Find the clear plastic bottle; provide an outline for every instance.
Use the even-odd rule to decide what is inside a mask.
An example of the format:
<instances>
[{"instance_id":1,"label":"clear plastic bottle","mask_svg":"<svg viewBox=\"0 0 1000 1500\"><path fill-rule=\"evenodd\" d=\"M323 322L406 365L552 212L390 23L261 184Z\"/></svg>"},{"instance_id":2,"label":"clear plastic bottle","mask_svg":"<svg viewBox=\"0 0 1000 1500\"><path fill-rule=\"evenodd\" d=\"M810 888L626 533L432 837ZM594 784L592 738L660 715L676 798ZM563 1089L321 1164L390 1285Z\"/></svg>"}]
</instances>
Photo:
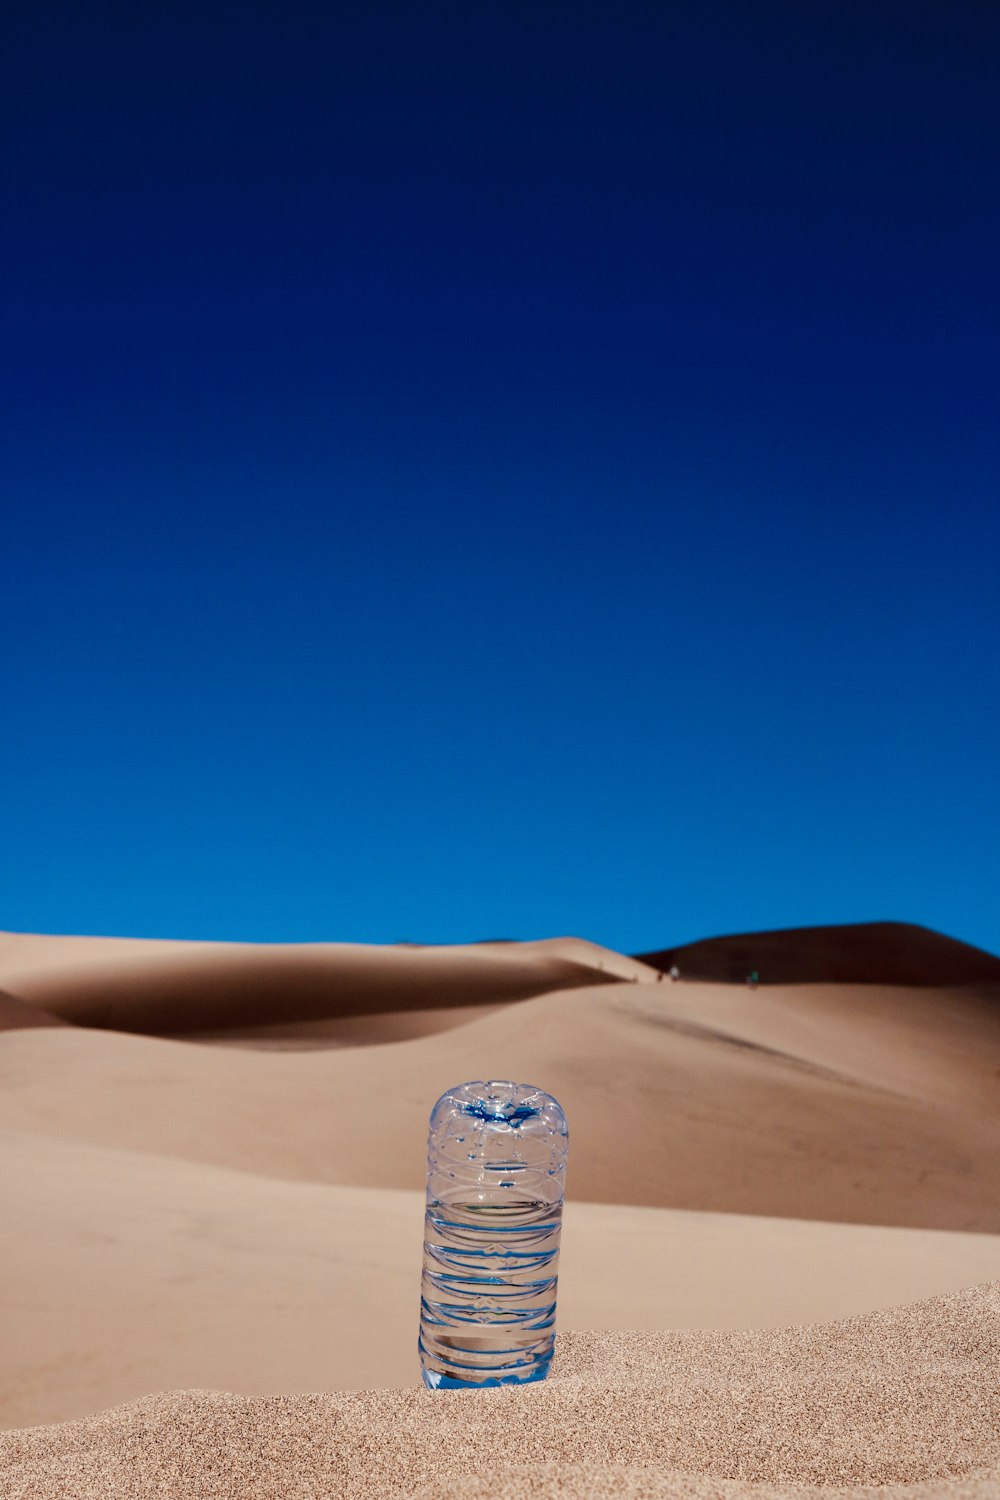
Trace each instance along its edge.
<instances>
[{"instance_id":1,"label":"clear plastic bottle","mask_svg":"<svg viewBox=\"0 0 1000 1500\"><path fill-rule=\"evenodd\" d=\"M546 1378L553 1354L558 1258L568 1140L566 1118L557 1101L537 1087L505 1081L476 1081L450 1088L435 1104L430 1117L419 1353L424 1384L432 1388L469 1388L528 1383Z\"/></svg>"}]
</instances>

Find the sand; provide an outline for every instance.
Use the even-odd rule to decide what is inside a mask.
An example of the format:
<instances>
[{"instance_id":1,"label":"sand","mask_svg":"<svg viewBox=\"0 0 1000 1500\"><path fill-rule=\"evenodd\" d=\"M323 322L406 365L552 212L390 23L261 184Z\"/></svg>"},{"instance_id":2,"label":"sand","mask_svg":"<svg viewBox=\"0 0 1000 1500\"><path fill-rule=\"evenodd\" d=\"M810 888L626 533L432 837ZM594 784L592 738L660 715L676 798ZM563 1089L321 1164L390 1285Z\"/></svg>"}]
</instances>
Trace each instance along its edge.
<instances>
[{"instance_id":1,"label":"sand","mask_svg":"<svg viewBox=\"0 0 1000 1500\"><path fill-rule=\"evenodd\" d=\"M64 961L48 971L0 953L0 987L75 1024L5 1032L0 1127L307 1181L415 1189L423 1184L427 1104L454 1081L491 1074L536 1082L560 1098L573 1124L570 1194L583 1201L988 1233L1000 1232L1000 1195L982 1192L1000 1157L1000 1115L995 1106L1000 1063L1000 990L815 984L747 990L738 986L644 980L608 982L601 949L592 969L541 944L455 949L240 953L228 968L225 951L150 955L84 965L76 996ZM298 1051L265 1051L247 1044L247 1027L281 1031L273 1018L285 984L294 991L288 1020ZM349 1046L332 1035L303 1050L302 1020L319 1027L351 1026ZM133 1018L141 1034L103 1028L111 1012L122 1028ZM393 992L399 994L397 1021L385 1008ZM194 1028L202 992L206 1030ZM455 1023L442 1030L441 1011L452 1011ZM554 965L566 987L551 989ZM148 1033L156 1017L169 1035ZM435 1020L420 1033L419 1011ZM174 1040L183 1017L188 1041Z\"/></svg>"},{"instance_id":2,"label":"sand","mask_svg":"<svg viewBox=\"0 0 1000 1500\"><path fill-rule=\"evenodd\" d=\"M766 1496L821 1485L823 1495L997 1496L998 1290L970 1286L1000 1282L1000 987L962 961L947 978L948 941L926 935L901 957L899 929L880 958L867 929L852 957L844 934L795 939L796 983L762 986L666 979L655 966L575 938L450 948L316 944L299 947L0 935L0 1428L0 1459L0 1500L10 1496L436 1496ZM572 1140L559 1307L561 1334L553 1379L530 1392L428 1393L418 1387L415 1353L426 1111L444 1087L475 1076L515 1076L551 1089L568 1109Z\"/></svg>"},{"instance_id":3,"label":"sand","mask_svg":"<svg viewBox=\"0 0 1000 1500\"><path fill-rule=\"evenodd\" d=\"M111 1500L167 1494L174 1500L320 1500L458 1499L612 1495L764 1497L808 1493L893 1496L994 1496L1000 1492L1000 1286L995 1285L837 1323L785 1330L708 1333L582 1333L562 1335L551 1380L533 1388L475 1393L434 1393L418 1390L246 1398L224 1393L185 1391L154 1396L77 1423L0 1434L3 1500Z\"/></svg>"},{"instance_id":4,"label":"sand","mask_svg":"<svg viewBox=\"0 0 1000 1500\"><path fill-rule=\"evenodd\" d=\"M412 1385L417 1381L416 1338L423 1203L422 1192L294 1182L140 1153L42 1138L0 1136L0 1193L17 1210L0 1217L0 1274L5 1311L0 1351L0 1428L76 1418L153 1390L192 1384L248 1394ZM826 1320L1000 1278L1000 1237L570 1202L566 1209L559 1301L560 1327L630 1329L761 1327Z\"/></svg>"},{"instance_id":5,"label":"sand","mask_svg":"<svg viewBox=\"0 0 1000 1500\"><path fill-rule=\"evenodd\" d=\"M851 925L788 929L716 937L640 956L641 960L664 971L676 966L684 977L740 983L754 970L765 983L815 982L819 976L828 981L856 984L882 983L897 986L950 986L1000 982L1000 957L919 925L897 922L874 922Z\"/></svg>"},{"instance_id":6,"label":"sand","mask_svg":"<svg viewBox=\"0 0 1000 1500\"><path fill-rule=\"evenodd\" d=\"M501 1000L510 1001L603 977L655 978L655 971L634 960L580 940L516 944L487 944L448 948L338 944L267 945L177 942L0 934L0 987L82 1026L152 1034L197 1032L228 1027L238 1031L273 1022L288 1023Z\"/></svg>"}]
</instances>

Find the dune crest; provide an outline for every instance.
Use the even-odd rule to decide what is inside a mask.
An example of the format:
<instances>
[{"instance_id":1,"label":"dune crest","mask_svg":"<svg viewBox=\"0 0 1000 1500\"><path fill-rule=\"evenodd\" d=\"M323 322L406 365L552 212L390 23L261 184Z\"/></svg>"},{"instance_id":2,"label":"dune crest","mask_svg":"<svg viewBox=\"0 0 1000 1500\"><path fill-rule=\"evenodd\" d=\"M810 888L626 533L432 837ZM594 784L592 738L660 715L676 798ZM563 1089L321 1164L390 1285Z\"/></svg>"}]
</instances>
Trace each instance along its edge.
<instances>
[{"instance_id":1,"label":"dune crest","mask_svg":"<svg viewBox=\"0 0 1000 1500\"><path fill-rule=\"evenodd\" d=\"M574 939L550 943L430 947L324 944L167 943L147 940L45 937L5 933L0 936L0 984L12 994L85 1028L168 1035L275 1026L521 1000L540 993L642 975L655 981L656 972L635 961Z\"/></svg>"},{"instance_id":2,"label":"dune crest","mask_svg":"<svg viewBox=\"0 0 1000 1500\"><path fill-rule=\"evenodd\" d=\"M664 972L675 966L688 979L740 984L755 970L766 984L845 983L914 986L1000 984L1000 957L917 924L886 921L785 929L713 937L675 947L637 955L640 962Z\"/></svg>"}]
</instances>

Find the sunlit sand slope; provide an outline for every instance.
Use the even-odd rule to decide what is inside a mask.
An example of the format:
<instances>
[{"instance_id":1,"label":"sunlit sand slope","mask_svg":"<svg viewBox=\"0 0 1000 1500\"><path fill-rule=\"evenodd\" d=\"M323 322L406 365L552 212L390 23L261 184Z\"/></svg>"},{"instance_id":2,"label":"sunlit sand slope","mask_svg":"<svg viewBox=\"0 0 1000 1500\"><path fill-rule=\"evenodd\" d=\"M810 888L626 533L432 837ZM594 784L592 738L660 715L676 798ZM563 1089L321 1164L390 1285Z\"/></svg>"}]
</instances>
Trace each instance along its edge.
<instances>
[{"instance_id":1,"label":"sunlit sand slope","mask_svg":"<svg viewBox=\"0 0 1000 1500\"><path fill-rule=\"evenodd\" d=\"M594 1201L974 1231L1000 1231L995 1162L1000 1158L1000 1008L992 996L964 991L815 985L751 992L729 986L616 982L551 993L457 1017L463 1024L406 1040L285 1053L65 1027L7 1031L0 1057L0 1126L297 1179L416 1189L423 1184L426 1120L430 1103L448 1086L466 1077L517 1077L546 1087L561 1099L572 1125L571 1196Z\"/></svg>"},{"instance_id":2,"label":"sunlit sand slope","mask_svg":"<svg viewBox=\"0 0 1000 1500\"><path fill-rule=\"evenodd\" d=\"M66 1420L160 1389L189 1384L250 1393L415 1385L418 1379L416 1344L424 1196L420 1192L292 1182L192 1162L26 1135L0 1137L0 1198L17 1211L0 1216L0 1283L4 1290L4 1323L0 1351L0 1427ZM559 1298L559 1327L747 1327L809 1322L855 1313L1000 1277L1000 1237L719 1215L570 1202L566 1210Z\"/></svg>"}]
</instances>

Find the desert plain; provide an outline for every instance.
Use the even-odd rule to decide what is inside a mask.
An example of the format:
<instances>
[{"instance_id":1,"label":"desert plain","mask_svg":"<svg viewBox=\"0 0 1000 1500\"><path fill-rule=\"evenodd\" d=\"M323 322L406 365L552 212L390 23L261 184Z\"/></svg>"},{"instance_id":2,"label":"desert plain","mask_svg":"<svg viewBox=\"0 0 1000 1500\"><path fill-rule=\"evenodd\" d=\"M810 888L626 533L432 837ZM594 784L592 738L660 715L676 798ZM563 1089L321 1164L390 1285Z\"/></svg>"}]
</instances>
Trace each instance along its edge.
<instances>
[{"instance_id":1,"label":"desert plain","mask_svg":"<svg viewBox=\"0 0 1000 1500\"><path fill-rule=\"evenodd\" d=\"M1000 1497L1000 959L920 927L875 923L719 938L635 957L576 938L450 946L258 945L0 934L0 1498L8 1500L238 1497L546 1500L550 1497L883 1497L888 1500ZM554 1372L544 1385L505 1391L431 1392L421 1389L416 1356L427 1112L446 1087L471 1078L508 1078L544 1087L564 1104L571 1135Z\"/></svg>"}]
</instances>

